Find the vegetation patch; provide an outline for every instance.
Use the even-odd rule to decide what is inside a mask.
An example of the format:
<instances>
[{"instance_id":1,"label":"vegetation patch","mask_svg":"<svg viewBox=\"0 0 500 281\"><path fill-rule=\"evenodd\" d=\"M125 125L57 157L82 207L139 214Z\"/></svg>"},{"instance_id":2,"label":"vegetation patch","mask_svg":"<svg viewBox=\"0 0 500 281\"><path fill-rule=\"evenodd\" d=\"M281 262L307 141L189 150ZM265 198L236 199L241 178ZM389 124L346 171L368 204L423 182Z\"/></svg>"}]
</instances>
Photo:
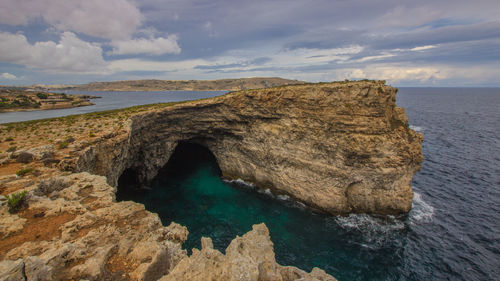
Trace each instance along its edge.
<instances>
[{"instance_id":1,"label":"vegetation patch","mask_svg":"<svg viewBox=\"0 0 500 281\"><path fill-rule=\"evenodd\" d=\"M64 149L68 147L69 143L65 141L64 141L60 143L59 142L58 147L60 149Z\"/></svg>"},{"instance_id":2,"label":"vegetation patch","mask_svg":"<svg viewBox=\"0 0 500 281\"><path fill-rule=\"evenodd\" d=\"M9 212L12 213L14 213L18 211L25 203L25 196L27 192L28 191L23 191L19 193L14 193L9 196L10 195L4 195L7 200L7 204L9 208Z\"/></svg>"},{"instance_id":3,"label":"vegetation patch","mask_svg":"<svg viewBox=\"0 0 500 281\"><path fill-rule=\"evenodd\" d=\"M5 151L8 152L12 152L16 151L17 147L16 146L12 146L10 147Z\"/></svg>"},{"instance_id":4,"label":"vegetation patch","mask_svg":"<svg viewBox=\"0 0 500 281\"><path fill-rule=\"evenodd\" d=\"M18 176L22 177L29 173L34 171L34 169L30 167L27 167L17 171L16 174Z\"/></svg>"}]
</instances>

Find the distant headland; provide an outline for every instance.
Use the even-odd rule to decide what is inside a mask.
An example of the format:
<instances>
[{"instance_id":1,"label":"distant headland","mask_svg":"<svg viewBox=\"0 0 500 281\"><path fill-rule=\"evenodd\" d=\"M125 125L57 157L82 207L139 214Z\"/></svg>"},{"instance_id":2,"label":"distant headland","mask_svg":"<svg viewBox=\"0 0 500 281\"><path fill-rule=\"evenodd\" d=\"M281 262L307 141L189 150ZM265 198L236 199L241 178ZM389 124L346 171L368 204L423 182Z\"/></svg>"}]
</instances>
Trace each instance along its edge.
<instances>
[{"instance_id":1,"label":"distant headland","mask_svg":"<svg viewBox=\"0 0 500 281\"><path fill-rule=\"evenodd\" d=\"M34 85L27 88L34 90L66 90L89 91L220 91L235 91L240 90L264 88L288 85L304 84L305 82L296 80L292 80L275 77L265 78L255 77L253 78L227 79L211 80L157 80L153 79L143 80L133 80L106 82L92 82L87 84L75 85Z\"/></svg>"},{"instance_id":2,"label":"distant headland","mask_svg":"<svg viewBox=\"0 0 500 281\"><path fill-rule=\"evenodd\" d=\"M97 97L86 95L68 95L64 93L54 93L42 91L35 91L30 89L14 88L11 89L5 88L0 90L0 113L3 112L26 111L36 110L59 109L93 105L89 100Z\"/></svg>"}]
</instances>

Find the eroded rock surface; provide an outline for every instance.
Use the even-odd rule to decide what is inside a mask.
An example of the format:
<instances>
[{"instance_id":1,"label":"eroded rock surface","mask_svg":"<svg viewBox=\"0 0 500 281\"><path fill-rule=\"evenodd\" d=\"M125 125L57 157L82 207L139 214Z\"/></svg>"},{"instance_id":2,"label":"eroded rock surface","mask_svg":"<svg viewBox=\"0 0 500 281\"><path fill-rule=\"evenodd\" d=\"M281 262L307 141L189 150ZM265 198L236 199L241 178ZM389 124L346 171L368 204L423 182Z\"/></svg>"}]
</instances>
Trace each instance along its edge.
<instances>
[{"instance_id":1,"label":"eroded rock surface","mask_svg":"<svg viewBox=\"0 0 500 281\"><path fill-rule=\"evenodd\" d=\"M315 268L309 273L294 267L286 266L281 266L276 263L273 248L273 244L269 236L269 232L264 224L253 225L252 230L241 237L235 238L226 249L225 255L213 248L211 238L202 238L202 250L193 249L193 254L189 257L184 258L171 272L159 281L166 281L189 280L193 281L216 280L243 280L276 281L306 280L317 281L333 281L337 280L320 269Z\"/></svg>"},{"instance_id":2,"label":"eroded rock surface","mask_svg":"<svg viewBox=\"0 0 500 281\"><path fill-rule=\"evenodd\" d=\"M343 213L363 213L396 214L408 212L411 208L413 193L410 184L413 174L418 170L423 159L421 151L422 135L409 128L408 121L403 109L395 106L396 89L378 81L311 84L235 92L216 98L182 104L137 115L130 120L127 134L113 136L85 149L74 163L64 163L69 170L85 171L106 176L110 184L115 186L119 177L125 169L129 168L135 171L139 182L146 183L165 165L179 141L189 141L205 145L215 156L224 176L233 179L241 178L262 188L270 188L277 193L286 194L314 208L334 214Z\"/></svg>"},{"instance_id":3,"label":"eroded rock surface","mask_svg":"<svg viewBox=\"0 0 500 281\"><path fill-rule=\"evenodd\" d=\"M188 232L186 228L173 222L167 227L163 227L158 216L145 210L142 204L131 202L115 202L115 188L107 184L105 177L81 173L65 176L59 176L42 182L36 186L31 186L27 195L28 208L16 214L8 214L5 202L1 204L2 219L0 223L0 260L0 268L6 268L11 275L16 274L21 266L28 280L79 280L80 278L94 280L156 280L168 273L187 253L180 247L187 238ZM0 280L7 277L0 275Z\"/></svg>"},{"instance_id":4,"label":"eroded rock surface","mask_svg":"<svg viewBox=\"0 0 500 281\"><path fill-rule=\"evenodd\" d=\"M336 280L323 271L315 268L310 274L296 268L277 264L268 230L264 224L254 225L253 230L241 237L234 239L227 249L225 255L214 249L210 238L202 238L202 251L194 249L192 255L188 256L181 246L188 236L187 228L173 222L167 227L163 227L158 216L145 210L143 205L131 201L115 203L115 188L107 184L105 177L82 173L68 175L61 175L29 187L26 202L29 207L16 214L10 214L4 201L0 205L1 218L0 226L0 280L187 280Z\"/></svg>"}]
</instances>

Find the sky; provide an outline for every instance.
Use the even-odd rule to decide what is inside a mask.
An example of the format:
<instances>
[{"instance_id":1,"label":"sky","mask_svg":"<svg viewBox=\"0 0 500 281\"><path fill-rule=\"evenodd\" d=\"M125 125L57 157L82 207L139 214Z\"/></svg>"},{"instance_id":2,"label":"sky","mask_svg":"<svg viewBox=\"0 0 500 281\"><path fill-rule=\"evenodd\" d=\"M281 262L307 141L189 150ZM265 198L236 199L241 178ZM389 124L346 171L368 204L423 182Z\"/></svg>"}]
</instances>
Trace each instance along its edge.
<instances>
[{"instance_id":1,"label":"sky","mask_svg":"<svg viewBox=\"0 0 500 281\"><path fill-rule=\"evenodd\" d=\"M138 79L190 80L253 77L279 77L313 82L364 79L382 79L395 86L500 86L500 0L494 0L377 0L104 0L0 0L0 85L77 84L95 81L108 81Z\"/></svg>"}]
</instances>

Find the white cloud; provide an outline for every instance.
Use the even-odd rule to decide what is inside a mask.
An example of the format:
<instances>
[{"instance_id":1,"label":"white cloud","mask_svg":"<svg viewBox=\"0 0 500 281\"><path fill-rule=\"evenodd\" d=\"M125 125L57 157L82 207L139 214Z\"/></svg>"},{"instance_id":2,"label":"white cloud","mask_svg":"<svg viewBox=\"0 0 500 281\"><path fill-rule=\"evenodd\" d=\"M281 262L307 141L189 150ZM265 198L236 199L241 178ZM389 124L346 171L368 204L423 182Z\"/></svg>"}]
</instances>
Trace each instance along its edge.
<instances>
[{"instance_id":1,"label":"white cloud","mask_svg":"<svg viewBox=\"0 0 500 281\"><path fill-rule=\"evenodd\" d=\"M61 40L57 43L52 41L38 42L34 44L30 44L24 35L5 32L0 32L0 61L23 65L30 68L35 68L50 72L61 73L81 73L85 74L96 73L106 73L107 62L105 62L102 56L102 49L98 44L93 44L80 40L74 33L68 32L61 33Z\"/></svg>"},{"instance_id":2,"label":"white cloud","mask_svg":"<svg viewBox=\"0 0 500 281\"><path fill-rule=\"evenodd\" d=\"M415 47L409 50L414 51L422 51L435 48L438 46L435 45L428 45L424 46L421 46Z\"/></svg>"},{"instance_id":3,"label":"white cloud","mask_svg":"<svg viewBox=\"0 0 500 281\"><path fill-rule=\"evenodd\" d=\"M34 20L41 18L51 25L62 31L72 31L84 33L91 36L110 39L127 39L142 24L143 16L137 7L127 0L87 0L83 1L79 0L10 0L2 0L0 3L0 23L12 25L25 25Z\"/></svg>"},{"instance_id":4,"label":"white cloud","mask_svg":"<svg viewBox=\"0 0 500 281\"><path fill-rule=\"evenodd\" d=\"M177 39L178 39L176 35L170 35L165 38L164 37L152 38L148 39L142 38L130 40L119 41L115 41L111 42L113 49L110 54L120 55L129 54L139 54L160 55L168 53L174 54L178 54L181 52L181 48L178 46Z\"/></svg>"},{"instance_id":5,"label":"white cloud","mask_svg":"<svg viewBox=\"0 0 500 281\"><path fill-rule=\"evenodd\" d=\"M139 59L131 59L115 60L110 63L110 69L115 72L124 71L183 71L186 73L200 73L200 70L195 68L201 66L213 66L217 67L227 65L227 67L220 68L226 71L248 71L255 67L255 65L246 63L262 57L263 50L244 50L228 52L225 56L214 57L210 59L193 59L181 61L164 62ZM362 51L363 47L355 45L343 48L323 49L308 49L304 48L298 49L281 51L273 50L274 51L267 50L266 53L272 53L269 60L258 66L261 67L273 67L292 68L308 66L323 65L333 61L345 61L352 55Z\"/></svg>"},{"instance_id":6,"label":"white cloud","mask_svg":"<svg viewBox=\"0 0 500 281\"><path fill-rule=\"evenodd\" d=\"M427 82L433 82L433 81L446 79L450 77L449 71L443 71L440 67L430 66L411 66L389 65L369 65L363 68L337 70L335 80L352 79L373 79L386 80L390 83L396 83L402 81L413 81L422 83Z\"/></svg>"},{"instance_id":7,"label":"white cloud","mask_svg":"<svg viewBox=\"0 0 500 281\"><path fill-rule=\"evenodd\" d=\"M354 60L354 62L365 62L374 60L378 60L380 59L392 57L397 56L394 54L387 53L383 54L374 56L367 56L360 59Z\"/></svg>"},{"instance_id":8,"label":"white cloud","mask_svg":"<svg viewBox=\"0 0 500 281\"><path fill-rule=\"evenodd\" d=\"M7 80L14 80L18 78L15 75L5 72L1 74L0 77Z\"/></svg>"}]
</instances>

